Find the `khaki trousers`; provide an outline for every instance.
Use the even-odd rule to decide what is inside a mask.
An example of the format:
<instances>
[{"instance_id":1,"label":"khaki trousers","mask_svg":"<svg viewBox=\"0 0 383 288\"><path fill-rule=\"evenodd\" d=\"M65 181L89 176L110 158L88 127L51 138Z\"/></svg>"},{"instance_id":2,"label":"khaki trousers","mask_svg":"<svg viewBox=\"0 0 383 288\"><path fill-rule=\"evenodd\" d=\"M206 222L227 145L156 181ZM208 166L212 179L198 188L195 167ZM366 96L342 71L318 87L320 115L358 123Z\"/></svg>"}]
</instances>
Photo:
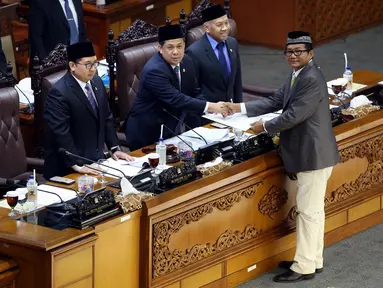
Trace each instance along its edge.
<instances>
[{"instance_id":1,"label":"khaki trousers","mask_svg":"<svg viewBox=\"0 0 383 288\"><path fill-rule=\"evenodd\" d=\"M327 182L332 172L333 167L329 167L323 169L297 173L297 194L296 198L297 208L296 233L296 251L293 264L290 269L297 273L304 274L308 274L315 273L315 269L323 268L324 229L325 218L324 207L324 199L326 190Z\"/></svg>"}]
</instances>

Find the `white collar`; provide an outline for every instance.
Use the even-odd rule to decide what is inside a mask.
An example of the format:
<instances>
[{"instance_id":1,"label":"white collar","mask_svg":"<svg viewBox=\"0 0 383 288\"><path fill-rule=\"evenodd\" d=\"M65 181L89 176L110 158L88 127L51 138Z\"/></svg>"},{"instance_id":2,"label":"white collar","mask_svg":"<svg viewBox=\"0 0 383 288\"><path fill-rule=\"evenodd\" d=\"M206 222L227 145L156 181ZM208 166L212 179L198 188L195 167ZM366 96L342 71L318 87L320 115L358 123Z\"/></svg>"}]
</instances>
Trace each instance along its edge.
<instances>
[{"instance_id":1,"label":"white collar","mask_svg":"<svg viewBox=\"0 0 383 288\"><path fill-rule=\"evenodd\" d=\"M83 90L85 90L86 84L92 85L90 83L90 79L88 82L84 82L75 77L74 74L72 74L73 78L77 81L82 89Z\"/></svg>"},{"instance_id":2,"label":"white collar","mask_svg":"<svg viewBox=\"0 0 383 288\"><path fill-rule=\"evenodd\" d=\"M299 73L308 65L306 65L300 69L296 71L293 71L293 76L298 77ZM311 63L313 60L312 59L307 63Z\"/></svg>"},{"instance_id":3,"label":"white collar","mask_svg":"<svg viewBox=\"0 0 383 288\"><path fill-rule=\"evenodd\" d=\"M175 66L171 65L172 69L174 70L175 67L179 67L180 69L180 63Z\"/></svg>"}]
</instances>

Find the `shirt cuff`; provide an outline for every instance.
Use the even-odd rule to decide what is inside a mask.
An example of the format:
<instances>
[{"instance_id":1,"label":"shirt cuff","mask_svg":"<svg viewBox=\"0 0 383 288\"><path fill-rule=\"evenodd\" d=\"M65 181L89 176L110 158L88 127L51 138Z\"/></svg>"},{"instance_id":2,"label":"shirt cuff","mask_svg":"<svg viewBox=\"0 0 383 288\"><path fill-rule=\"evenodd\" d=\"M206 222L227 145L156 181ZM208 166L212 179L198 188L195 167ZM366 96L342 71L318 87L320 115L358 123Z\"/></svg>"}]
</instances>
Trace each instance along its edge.
<instances>
[{"instance_id":1,"label":"shirt cuff","mask_svg":"<svg viewBox=\"0 0 383 288\"><path fill-rule=\"evenodd\" d=\"M247 114L247 110L245 105L246 104L242 102L241 104L240 102L240 108L241 112L239 113L243 114Z\"/></svg>"},{"instance_id":2,"label":"shirt cuff","mask_svg":"<svg viewBox=\"0 0 383 288\"><path fill-rule=\"evenodd\" d=\"M70 167L75 171L78 172L80 171L82 167L81 167L77 165L74 165Z\"/></svg>"},{"instance_id":3,"label":"shirt cuff","mask_svg":"<svg viewBox=\"0 0 383 288\"><path fill-rule=\"evenodd\" d=\"M268 133L267 128L266 130L265 123L267 122L263 122L263 127L265 132Z\"/></svg>"},{"instance_id":4,"label":"shirt cuff","mask_svg":"<svg viewBox=\"0 0 383 288\"><path fill-rule=\"evenodd\" d=\"M206 102L205 108L203 112L204 113L206 114L208 111L209 102Z\"/></svg>"}]
</instances>

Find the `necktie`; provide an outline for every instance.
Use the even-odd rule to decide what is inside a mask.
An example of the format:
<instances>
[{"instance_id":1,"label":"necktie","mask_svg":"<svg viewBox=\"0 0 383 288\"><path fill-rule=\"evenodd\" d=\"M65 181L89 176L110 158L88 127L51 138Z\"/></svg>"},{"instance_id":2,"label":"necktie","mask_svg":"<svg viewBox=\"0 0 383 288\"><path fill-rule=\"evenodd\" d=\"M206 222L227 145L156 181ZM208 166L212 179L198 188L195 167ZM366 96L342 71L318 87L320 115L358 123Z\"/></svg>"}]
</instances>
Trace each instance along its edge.
<instances>
[{"instance_id":1,"label":"necktie","mask_svg":"<svg viewBox=\"0 0 383 288\"><path fill-rule=\"evenodd\" d=\"M180 72L180 68L179 66L175 66L174 69L175 74L176 74L180 90L181 90L181 85Z\"/></svg>"},{"instance_id":2,"label":"necktie","mask_svg":"<svg viewBox=\"0 0 383 288\"><path fill-rule=\"evenodd\" d=\"M225 57L224 52L223 52L225 48L225 43L223 42L221 42L217 44L219 62L224 75L226 81L228 81L229 76L228 67Z\"/></svg>"},{"instance_id":3,"label":"necktie","mask_svg":"<svg viewBox=\"0 0 383 288\"><path fill-rule=\"evenodd\" d=\"M186 114L183 112L181 112L181 114L179 118L180 121L177 124L176 129L175 127L175 132L176 134L180 134L185 131L185 127L184 129L183 124L185 117ZM174 66L174 71L177 77L178 82L180 91L181 91L181 85L180 72L180 68L181 67L177 66L175 68Z\"/></svg>"},{"instance_id":4,"label":"necktie","mask_svg":"<svg viewBox=\"0 0 383 288\"><path fill-rule=\"evenodd\" d=\"M85 88L87 92L87 97L91 105L95 112L97 111L97 104L94 97L93 96L92 89L88 82L85 87Z\"/></svg>"},{"instance_id":5,"label":"necktie","mask_svg":"<svg viewBox=\"0 0 383 288\"><path fill-rule=\"evenodd\" d=\"M293 74L291 79L290 88L292 87L296 79L296 78L295 74Z\"/></svg>"},{"instance_id":6,"label":"necktie","mask_svg":"<svg viewBox=\"0 0 383 288\"><path fill-rule=\"evenodd\" d=\"M73 44L78 42L78 30L75 23L73 14L69 6L68 0L65 0L65 10L70 30L70 44Z\"/></svg>"}]
</instances>

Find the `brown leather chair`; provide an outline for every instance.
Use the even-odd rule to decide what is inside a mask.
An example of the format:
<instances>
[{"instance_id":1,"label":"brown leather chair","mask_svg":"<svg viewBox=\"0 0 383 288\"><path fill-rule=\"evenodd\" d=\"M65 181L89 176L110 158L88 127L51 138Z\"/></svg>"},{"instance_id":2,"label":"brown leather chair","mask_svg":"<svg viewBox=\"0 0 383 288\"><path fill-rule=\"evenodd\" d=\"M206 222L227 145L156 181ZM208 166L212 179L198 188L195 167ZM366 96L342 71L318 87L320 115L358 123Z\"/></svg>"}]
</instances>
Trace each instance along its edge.
<instances>
[{"instance_id":1,"label":"brown leather chair","mask_svg":"<svg viewBox=\"0 0 383 288\"><path fill-rule=\"evenodd\" d=\"M0 153L1 157L0 174L0 178L8 178L20 180L26 180L30 174L27 170L35 169L39 172L41 172L43 168L44 162L42 159L31 158L27 158L24 146L24 143L20 129L19 114L19 97L16 89L12 87L8 87L0 89Z\"/></svg>"}]
</instances>

